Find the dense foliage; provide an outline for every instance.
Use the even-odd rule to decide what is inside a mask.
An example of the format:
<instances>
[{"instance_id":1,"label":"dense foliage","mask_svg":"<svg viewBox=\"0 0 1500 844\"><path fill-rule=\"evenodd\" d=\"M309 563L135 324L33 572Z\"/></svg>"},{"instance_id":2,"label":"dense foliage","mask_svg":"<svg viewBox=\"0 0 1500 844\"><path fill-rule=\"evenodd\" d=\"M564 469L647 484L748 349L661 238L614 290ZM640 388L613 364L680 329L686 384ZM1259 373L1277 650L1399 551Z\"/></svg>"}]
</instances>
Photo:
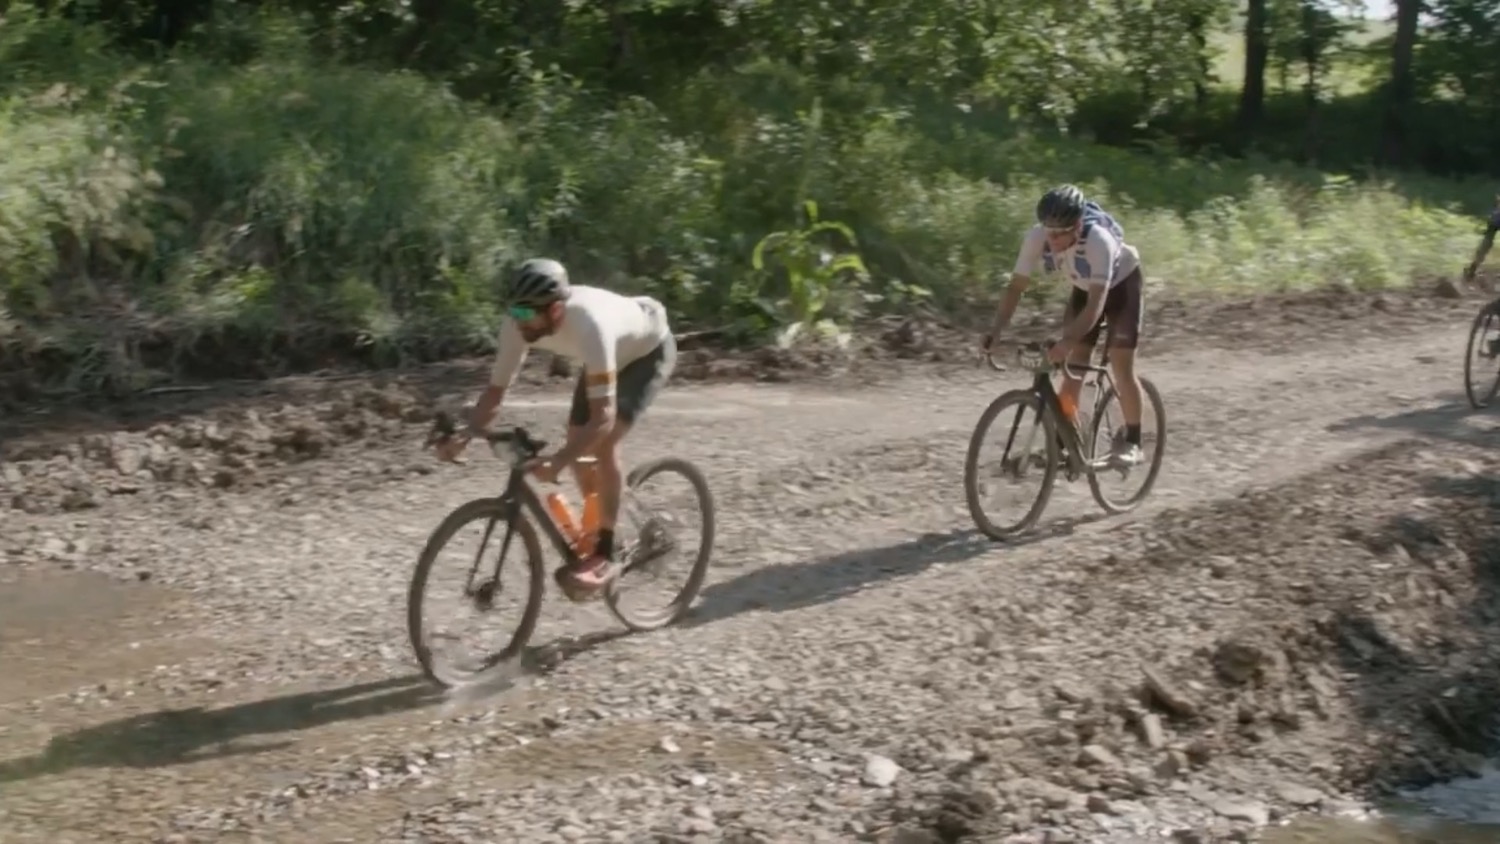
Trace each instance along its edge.
<instances>
[{"instance_id":1,"label":"dense foliage","mask_svg":"<svg viewBox=\"0 0 1500 844\"><path fill-rule=\"evenodd\" d=\"M1399 2L1394 26L1351 19L1319 0L1078 0L1064 4L1031 0L379 0L0 2L0 364L11 384L130 389L166 376L305 368L353 354L381 364L487 348L495 320L492 275L521 256L544 252L569 262L579 276L662 297L682 328L724 326L747 338L923 300L947 308L989 297L1009 265L1038 189L1058 179L1084 182L1121 217L1156 283L1254 289L1399 284L1422 272L1454 272L1475 244L1476 215L1490 208L1500 129L1500 0Z\"/></svg>"}]
</instances>

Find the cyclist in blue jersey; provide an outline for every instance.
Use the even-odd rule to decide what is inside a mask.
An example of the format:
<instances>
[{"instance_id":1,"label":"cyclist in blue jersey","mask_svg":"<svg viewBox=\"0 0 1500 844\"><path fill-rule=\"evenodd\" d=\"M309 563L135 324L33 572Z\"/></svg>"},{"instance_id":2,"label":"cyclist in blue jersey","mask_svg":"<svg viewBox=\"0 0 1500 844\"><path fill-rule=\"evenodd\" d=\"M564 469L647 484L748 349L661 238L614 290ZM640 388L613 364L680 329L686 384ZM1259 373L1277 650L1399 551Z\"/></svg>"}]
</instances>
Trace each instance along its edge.
<instances>
[{"instance_id":1,"label":"cyclist in blue jersey","mask_svg":"<svg viewBox=\"0 0 1500 844\"><path fill-rule=\"evenodd\" d=\"M1471 263L1466 267L1463 276L1465 283L1472 282L1479 268L1486 258L1493 244L1497 231L1500 231L1500 194L1497 194L1495 207L1490 214L1484 235Z\"/></svg>"},{"instance_id":2,"label":"cyclist in blue jersey","mask_svg":"<svg viewBox=\"0 0 1500 844\"><path fill-rule=\"evenodd\" d=\"M1048 352L1052 361L1087 364L1098 340L1102 321L1108 316L1108 344L1111 368L1125 419L1124 437L1113 444L1112 463L1130 467L1142 462L1141 437L1142 393L1135 369L1135 354L1142 325L1143 281L1138 250L1125 242L1120 224L1073 185L1062 185L1046 192L1036 205L1036 223L1026 234L1008 286L1000 302L990 333L982 339L986 351L1010 322L1022 296L1038 269L1060 273L1069 279L1072 289L1064 314L1063 338ZM1065 377L1060 393L1069 407L1076 407L1082 382Z\"/></svg>"}]
</instances>

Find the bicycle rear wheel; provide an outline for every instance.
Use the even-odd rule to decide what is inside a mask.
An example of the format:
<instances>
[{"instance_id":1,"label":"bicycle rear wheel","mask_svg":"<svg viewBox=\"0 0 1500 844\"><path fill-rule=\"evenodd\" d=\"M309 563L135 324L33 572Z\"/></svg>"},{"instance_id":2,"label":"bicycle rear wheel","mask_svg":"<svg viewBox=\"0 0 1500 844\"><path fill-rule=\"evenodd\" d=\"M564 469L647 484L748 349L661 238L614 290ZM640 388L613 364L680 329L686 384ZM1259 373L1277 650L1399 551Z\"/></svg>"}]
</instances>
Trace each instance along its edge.
<instances>
[{"instance_id":1,"label":"bicycle rear wheel","mask_svg":"<svg viewBox=\"0 0 1500 844\"><path fill-rule=\"evenodd\" d=\"M1145 377L1138 377L1149 414L1143 413L1141 448L1147 467L1139 487L1132 493L1119 497L1105 490L1102 479L1112 473L1119 473L1126 480L1142 468L1137 466L1122 470L1106 466L1093 468L1088 473L1090 488L1096 502L1110 514L1121 514L1134 510L1147 498L1159 475L1166 445L1166 418L1164 404L1157 387ZM1101 395L1094 412L1091 435L1090 461L1095 460L1100 451L1100 435L1105 434L1104 449L1108 451L1116 438L1124 436L1124 418L1115 385ZM1153 420L1155 425L1145 424Z\"/></svg>"},{"instance_id":2,"label":"bicycle rear wheel","mask_svg":"<svg viewBox=\"0 0 1500 844\"><path fill-rule=\"evenodd\" d=\"M464 503L447 516L432 533L419 558L408 592L408 633L414 651L425 677L444 688L469 680L496 665L519 655L535 630L543 602L546 578L541 549L535 530L523 514L516 517L509 547L500 547L505 544L507 504L502 498L483 498ZM504 647L497 651L481 651L477 659L465 660L462 666L449 666L436 659L432 645L438 640L460 638L443 629L427 630L425 604L436 562L462 528L482 522L483 534L477 552L461 555L469 573L457 595L487 619L494 616L496 600L508 595L526 601L515 615L516 625ZM511 552L518 546L525 559L508 565L506 559L494 557ZM530 584L524 589L514 588L517 576L527 576Z\"/></svg>"},{"instance_id":3,"label":"bicycle rear wheel","mask_svg":"<svg viewBox=\"0 0 1500 844\"><path fill-rule=\"evenodd\" d=\"M1029 390L1014 390L998 396L983 412L971 436L964 471L964 487L969 510L976 527L991 539L1002 540L1030 528L1043 512L1054 485L1060 459L1056 427L1051 415L1043 413L1041 397ZM1013 523L998 522L986 505L994 489L1022 481L1028 478L1039 479L1040 485L1029 505ZM1003 419L998 433L1005 443L998 464L981 469L980 454L997 419Z\"/></svg>"},{"instance_id":4,"label":"bicycle rear wheel","mask_svg":"<svg viewBox=\"0 0 1500 844\"><path fill-rule=\"evenodd\" d=\"M621 511L622 521L630 521L634 537L621 554L623 569L608 585L604 598L611 612L630 630L641 632L658 629L678 621L688 610L705 582L715 536L715 506L706 478L696 466L682 458L666 457L643 463L630 472ZM649 597L638 605L635 598L663 591L646 586L658 586L666 573L685 570L686 580L675 592L668 586L665 591L672 596L659 605ZM645 502L647 487L660 488L673 477L687 481L684 488L669 489L666 506L650 507ZM686 510L691 503L699 513L698 541L691 542L691 528Z\"/></svg>"},{"instance_id":5,"label":"bicycle rear wheel","mask_svg":"<svg viewBox=\"0 0 1500 844\"><path fill-rule=\"evenodd\" d=\"M1466 394L1472 407L1482 409L1488 406L1500 389L1500 367L1497 363L1496 346L1500 344L1500 316L1497 312L1495 301L1485 305L1476 316L1467 344L1464 368ZM1488 384L1484 385L1481 379L1488 379Z\"/></svg>"}]
</instances>

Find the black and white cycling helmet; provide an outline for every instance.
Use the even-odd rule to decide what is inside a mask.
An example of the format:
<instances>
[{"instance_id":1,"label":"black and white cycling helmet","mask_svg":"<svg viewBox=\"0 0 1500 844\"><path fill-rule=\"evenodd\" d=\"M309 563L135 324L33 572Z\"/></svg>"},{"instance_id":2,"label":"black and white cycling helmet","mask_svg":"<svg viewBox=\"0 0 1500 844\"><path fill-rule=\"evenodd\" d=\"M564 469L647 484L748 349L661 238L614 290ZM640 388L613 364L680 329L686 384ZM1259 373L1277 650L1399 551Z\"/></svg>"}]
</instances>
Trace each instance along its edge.
<instances>
[{"instance_id":1,"label":"black and white cycling helmet","mask_svg":"<svg viewBox=\"0 0 1500 844\"><path fill-rule=\"evenodd\" d=\"M1086 200L1081 190L1074 185L1066 184L1050 190L1041 197L1036 206L1036 218L1041 225L1051 228L1067 228L1077 223L1082 217Z\"/></svg>"},{"instance_id":2,"label":"black and white cycling helmet","mask_svg":"<svg viewBox=\"0 0 1500 844\"><path fill-rule=\"evenodd\" d=\"M510 283L507 300L510 306L531 307L543 307L568 296L570 287L567 271L561 263L555 260L543 258L535 258L526 261L517 271Z\"/></svg>"}]
</instances>

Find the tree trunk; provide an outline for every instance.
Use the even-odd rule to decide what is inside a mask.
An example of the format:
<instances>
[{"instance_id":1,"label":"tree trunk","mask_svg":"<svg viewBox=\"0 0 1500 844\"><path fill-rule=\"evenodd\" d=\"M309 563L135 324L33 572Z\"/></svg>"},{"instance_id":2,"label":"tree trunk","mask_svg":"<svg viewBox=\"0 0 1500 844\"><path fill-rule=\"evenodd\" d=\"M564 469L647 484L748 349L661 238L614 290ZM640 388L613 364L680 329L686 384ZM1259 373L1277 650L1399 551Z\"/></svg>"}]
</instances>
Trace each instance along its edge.
<instances>
[{"instance_id":1,"label":"tree trunk","mask_svg":"<svg viewBox=\"0 0 1500 844\"><path fill-rule=\"evenodd\" d=\"M1245 30L1245 55L1244 78L1239 106L1238 121L1241 143L1247 142L1252 138L1262 119L1265 99L1265 75L1269 49L1267 34L1267 0L1247 0Z\"/></svg>"},{"instance_id":2,"label":"tree trunk","mask_svg":"<svg viewBox=\"0 0 1500 844\"><path fill-rule=\"evenodd\" d=\"M634 53L633 36L630 25L626 17L626 10L620 8L619 0L604 0L603 6L612 35L607 67L611 74L620 73L631 61Z\"/></svg>"},{"instance_id":3,"label":"tree trunk","mask_svg":"<svg viewBox=\"0 0 1500 844\"><path fill-rule=\"evenodd\" d=\"M1413 57L1418 31L1418 20L1421 7L1421 0L1396 0L1396 30L1392 52L1392 61L1378 162L1385 166L1398 166L1405 161L1407 132L1406 115L1414 95Z\"/></svg>"},{"instance_id":4,"label":"tree trunk","mask_svg":"<svg viewBox=\"0 0 1500 844\"><path fill-rule=\"evenodd\" d=\"M1194 11L1188 21L1188 28L1195 50L1195 62L1198 72L1193 82L1195 104L1200 111L1206 106L1208 95L1207 82L1212 71L1208 55L1208 41L1206 31L1207 22L1204 13Z\"/></svg>"}]
</instances>

